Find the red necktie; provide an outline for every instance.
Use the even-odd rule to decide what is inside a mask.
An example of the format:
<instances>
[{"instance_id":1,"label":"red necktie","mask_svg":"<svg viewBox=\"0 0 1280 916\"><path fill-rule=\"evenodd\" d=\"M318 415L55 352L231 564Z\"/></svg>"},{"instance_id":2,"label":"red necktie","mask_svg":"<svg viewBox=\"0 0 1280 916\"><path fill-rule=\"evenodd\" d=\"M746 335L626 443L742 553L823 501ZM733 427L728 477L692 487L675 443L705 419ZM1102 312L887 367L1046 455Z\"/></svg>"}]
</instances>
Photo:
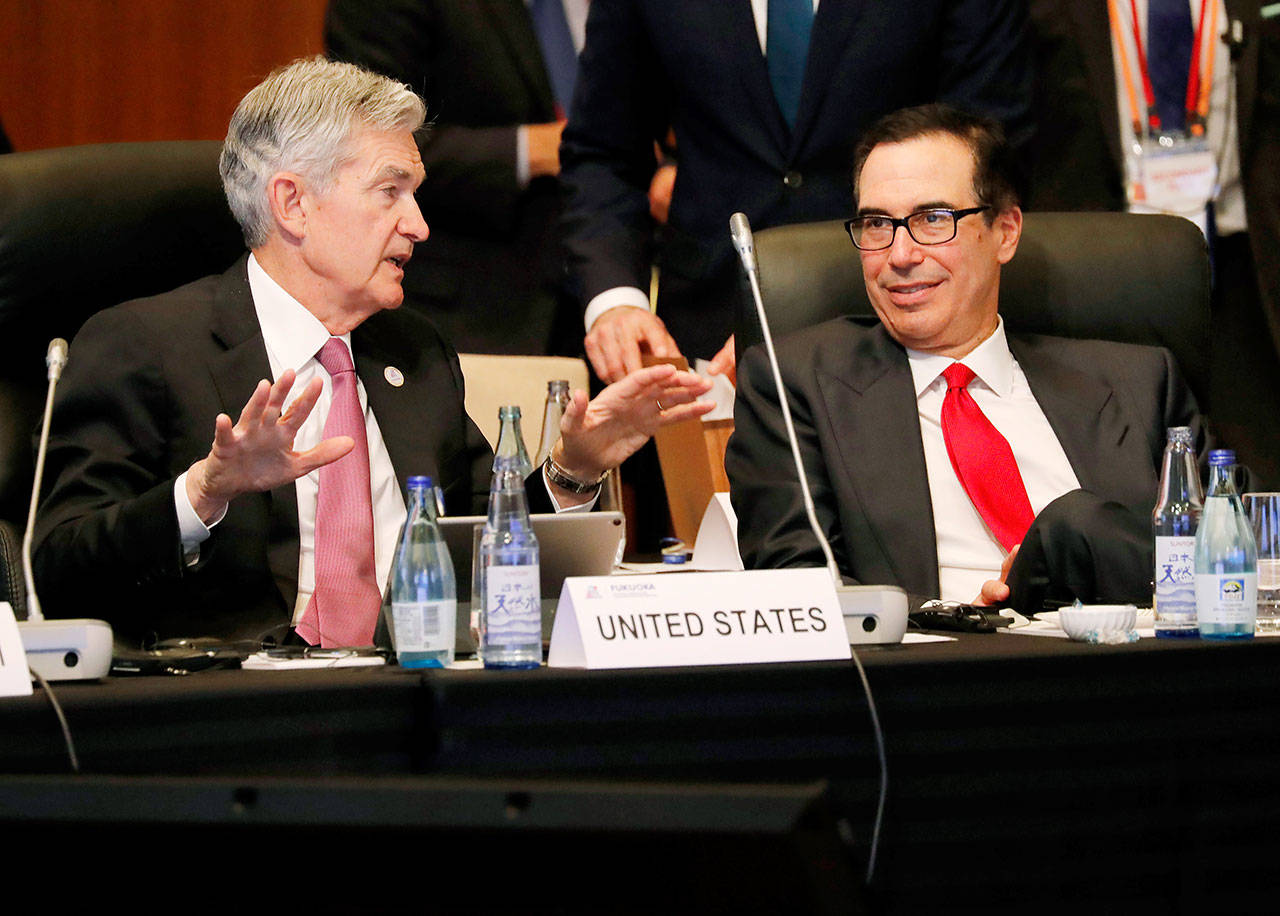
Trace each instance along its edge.
<instances>
[{"instance_id":1,"label":"red necktie","mask_svg":"<svg viewBox=\"0 0 1280 916\"><path fill-rule=\"evenodd\" d=\"M348 348L340 338L329 338L316 357L332 378L332 400L323 431L323 439L344 435L354 438L355 446L346 456L320 468L315 525L315 589L296 630L305 641L325 647L370 646L382 603L375 572L369 457L364 416L359 403L354 369Z\"/></svg>"},{"instance_id":2,"label":"red necktie","mask_svg":"<svg viewBox=\"0 0 1280 916\"><path fill-rule=\"evenodd\" d=\"M948 385L941 413L941 424L947 451L953 467L965 491L991 531L1007 551L1021 542L1034 517L1022 478L1008 442L985 416L967 391L967 386L975 377L974 371L956 361L942 373Z\"/></svg>"}]
</instances>

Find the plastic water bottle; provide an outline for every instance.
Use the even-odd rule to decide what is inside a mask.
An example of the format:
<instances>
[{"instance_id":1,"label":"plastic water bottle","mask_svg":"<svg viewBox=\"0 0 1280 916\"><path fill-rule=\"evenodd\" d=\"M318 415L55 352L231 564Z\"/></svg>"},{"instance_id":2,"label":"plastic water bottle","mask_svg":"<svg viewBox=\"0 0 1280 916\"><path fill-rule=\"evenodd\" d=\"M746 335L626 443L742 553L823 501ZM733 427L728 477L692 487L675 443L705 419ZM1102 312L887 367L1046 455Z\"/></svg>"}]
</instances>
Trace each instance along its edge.
<instances>
[{"instance_id":1,"label":"plastic water bottle","mask_svg":"<svg viewBox=\"0 0 1280 916\"><path fill-rule=\"evenodd\" d=\"M560 421L569 403L570 394L568 380L552 380L547 383L548 387L540 439L532 467L541 467L560 438Z\"/></svg>"},{"instance_id":2,"label":"plastic water bottle","mask_svg":"<svg viewBox=\"0 0 1280 916\"><path fill-rule=\"evenodd\" d=\"M1195 542L1196 600L1200 636L1212 639L1253 638L1256 616L1257 567L1255 539L1236 491L1233 478L1234 452L1230 450L1215 450L1210 453L1210 481L1203 514Z\"/></svg>"},{"instance_id":3,"label":"plastic water bottle","mask_svg":"<svg viewBox=\"0 0 1280 916\"><path fill-rule=\"evenodd\" d=\"M1159 637L1193 637L1198 635L1195 582L1195 537L1203 510L1203 497L1195 458L1192 431L1189 427L1175 427L1168 430L1157 503L1153 511L1153 530L1155 538L1154 607L1155 634Z\"/></svg>"},{"instance_id":4,"label":"plastic water bottle","mask_svg":"<svg viewBox=\"0 0 1280 916\"><path fill-rule=\"evenodd\" d=\"M492 479L487 517L476 558L473 586L473 606L479 607L480 652L485 668L537 668L542 661L540 571L538 541L531 528L524 485L528 460L518 435L519 407L502 407L499 414L502 425Z\"/></svg>"},{"instance_id":5,"label":"plastic water bottle","mask_svg":"<svg viewBox=\"0 0 1280 916\"><path fill-rule=\"evenodd\" d=\"M401 537L392 573L390 617L388 621L392 642L400 665L407 668L445 667L454 660L456 616L456 584L451 557L437 525L437 494L430 477L414 476L407 480L408 515Z\"/></svg>"}]
</instances>

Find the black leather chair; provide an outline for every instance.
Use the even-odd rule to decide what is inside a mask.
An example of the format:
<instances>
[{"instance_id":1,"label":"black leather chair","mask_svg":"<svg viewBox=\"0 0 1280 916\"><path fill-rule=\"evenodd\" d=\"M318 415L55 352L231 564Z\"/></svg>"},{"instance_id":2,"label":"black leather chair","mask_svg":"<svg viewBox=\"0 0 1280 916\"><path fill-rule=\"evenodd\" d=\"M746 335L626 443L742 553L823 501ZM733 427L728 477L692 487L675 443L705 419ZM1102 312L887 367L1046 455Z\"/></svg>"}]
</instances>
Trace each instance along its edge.
<instances>
[{"instance_id":1,"label":"black leather chair","mask_svg":"<svg viewBox=\"0 0 1280 916\"><path fill-rule=\"evenodd\" d=\"M1193 224L1179 217L1095 212L1027 213L1018 252L1001 273L1000 311L1010 329L1077 338L1110 340L1166 346L1174 355L1201 405L1206 403L1209 375L1208 327L1209 323L1210 270L1205 238ZM770 326L775 337L846 313L875 320L863 283L859 256L839 220L779 227L758 232L755 239L763 296ZM740 309L737 326L738 354L762 338L752 302L746 300Z\"/></svg>"},{"instance_id":2,"label":"black leather chair","mask_svg":"<svg viewBox=\"0 0 1280 916\"><path fill-rule=\"evenodd\" d=\"M45 352L52 337L72 338L90 314L120 302L165 291L205 275L225 270L244 250L243 238L227 207L217 171L220 144L211 140L80 146L0 156L0 520L13 524L0 538L9 539L25 527L32 475L32 435L43 407L46 385ZM0 557L9 555L0 541Z\"/></svg>"}]
</instances>

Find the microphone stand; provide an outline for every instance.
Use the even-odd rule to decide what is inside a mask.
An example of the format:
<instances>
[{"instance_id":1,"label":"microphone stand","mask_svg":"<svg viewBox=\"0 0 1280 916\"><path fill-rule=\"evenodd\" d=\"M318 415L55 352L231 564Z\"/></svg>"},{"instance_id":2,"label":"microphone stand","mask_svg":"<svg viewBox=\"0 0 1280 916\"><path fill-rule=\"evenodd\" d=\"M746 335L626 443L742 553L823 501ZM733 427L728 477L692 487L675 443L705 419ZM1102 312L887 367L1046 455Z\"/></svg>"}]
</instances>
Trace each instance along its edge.
<instances>
[{"instance_id":1,"label":"microphone stand","mask_svg":"<svg viewBox=\"0 0 1280 916\"><path fill-rule=\"evenodd\" d=\"M106 676L110 669L113 641L112 627L104 621L85 618L50 620L44 618L35 587L31 556L36 514L46 457L52 406L57 383L68 358L68 344L63 338L57 338L50 343L47 354L48 384L26 527L22 544L22 560L27 600L27 621L18 621L18 629L23 642L29 668L47 680L90 680Z\"/></svg>"}]
</instances>

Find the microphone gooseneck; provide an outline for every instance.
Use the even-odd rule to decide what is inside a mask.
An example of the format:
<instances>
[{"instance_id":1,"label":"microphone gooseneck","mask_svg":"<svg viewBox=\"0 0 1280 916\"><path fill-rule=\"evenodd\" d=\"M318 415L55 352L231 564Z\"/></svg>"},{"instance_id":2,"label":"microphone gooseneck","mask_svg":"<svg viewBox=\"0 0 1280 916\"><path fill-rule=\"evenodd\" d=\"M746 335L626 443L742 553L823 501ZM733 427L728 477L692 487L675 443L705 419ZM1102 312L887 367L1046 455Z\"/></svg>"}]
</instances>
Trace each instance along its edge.
<instances>
[{"instance_id":1,"label":"microphone gooseneck","mask_svg":"<svg viewBox=\"0 0 1280 916\"><path fill-rule=\"evenodd\" d=\"M68 345L66 339L56 338L49 343L46 358L48 385L46 402L42 419L26 528L22 544L22 562L26 588L28 621L40 621L44 619L35 588L31 559L31 553L37 506L42 486L42 478L46 456L53 399L57 383L68 360Z\"/></svg>"},{"instance_id":2,"label":"microphone gooseneck","mask_svg":"<svg viewBox=\"0 0 1280 916\"><path fill-rule=\"evenodd\" d=\"M738 211L730 219L730 232L749 279L756 309L801 490L803 501L810 526L824 554L829 572L839 595L842 588L842 580L829 543L818 522L802 461L776 354L762 299L752 233L746 215ZM880 768L880 784L865 881L870 884L874 875L887 794L888 770L883 734L876 706L866 674L856 652L851 649L851 657L858 671L868 704Z\"/></svg>"},{"instance_id":3,"label":"microphone gooseneck","mask_svg":"<svg viewBox=\"0 0 1280 916\"><path fill-rule=\"evenodd\" d=\"M802 498L810 526L823 552L828 569L837 588L842 585L842 579L828 541L816 519L816 513L804 470L797 440L764 307L760 289L753 237L747 217L742 212L735 212L729 222L731 237L748 277L777 393L778 399L801 490Z\"/></svg>"}]
</instances>

